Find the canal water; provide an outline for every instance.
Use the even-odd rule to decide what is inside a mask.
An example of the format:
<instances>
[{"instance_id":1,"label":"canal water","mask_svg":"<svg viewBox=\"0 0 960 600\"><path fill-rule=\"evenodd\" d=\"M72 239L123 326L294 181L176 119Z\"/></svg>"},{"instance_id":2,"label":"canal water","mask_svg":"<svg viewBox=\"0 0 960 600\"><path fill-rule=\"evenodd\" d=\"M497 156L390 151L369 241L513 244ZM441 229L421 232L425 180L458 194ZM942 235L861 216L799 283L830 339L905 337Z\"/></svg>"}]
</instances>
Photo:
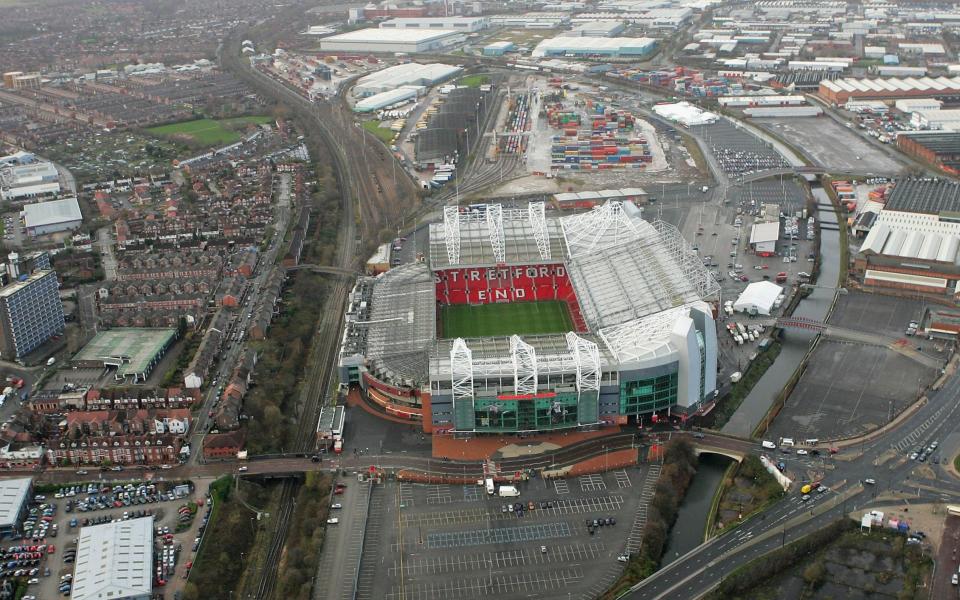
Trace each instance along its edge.
<instances>
[{"instance_id":1,"label":"canal water","mask_svg":"<svg viewBox=\"0 0 960 600\"><path fill-rule=\"evenodd\" d=\"M781 351L776 360L757 383L738 409L723 428L722 432L747 438L764 417L776 397L797 368L815 338L817 333L796 329L783 330L781 341ZM839 285L840 259L840 238L836 214L828 197L818 183L811 187L817 204L820 223L820 250L821 262L817 285L833 288ZM793 316L822 321L827 318L835 293L834 289L815 288L811 294L799 302Z\"/></svg>"},{"instance_id":2,"label":"canal water","mask_svg":"<svg viewBox=\"0 0 960 600\"><path fill-rule=\"evenodd\" d=\"M733 459L721 455L705 454L700 457L696 474L679 510L677 520L669 536L662 564L667 564L703 543L707 519L714 494L721 482L725 471Z\"/></svg>"},{"instance_id":3,"label":"canal water","mask_svg":"<svg viewBox=\"0 0 960 600\"><path fill-rule=\"evenodd\" d=\"M700 457L696 474L680 508L677 520L670 533L662 564L668 564L702 543L709 510L715 492L731 459L723 456L708 454ZM723 432L748 437L766 414L776 397L796 370L815 337L815 333L792 329L783 331L781 351L777 359L765 373L724 428ZM820 248L821 264L817 284L831 288L839 285L840 260L840 239L837 217L829 198L819 184L813 184L812 191L818 207L817 216L820 222ZM811 294L801 301L792 315L822 321L827 318L835 293L834 289L815 288Z\"/></svg>"}]
</instances>

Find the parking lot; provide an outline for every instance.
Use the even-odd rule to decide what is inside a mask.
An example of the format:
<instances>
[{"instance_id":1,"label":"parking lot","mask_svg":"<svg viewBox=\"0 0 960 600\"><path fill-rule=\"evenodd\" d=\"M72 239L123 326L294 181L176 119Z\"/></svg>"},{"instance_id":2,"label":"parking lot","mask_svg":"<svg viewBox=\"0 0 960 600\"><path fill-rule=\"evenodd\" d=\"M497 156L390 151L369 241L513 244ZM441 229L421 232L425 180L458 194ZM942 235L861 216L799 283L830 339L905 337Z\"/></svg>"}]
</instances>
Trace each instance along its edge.
<instances>
[{"instance_id":1,"label":"parking lot","mask_svg":"<svg viewBox=\"0 0 960 600\"><path fill-rule=\"evenodd\" d=\"M393 481L374 487L370 503L379 509L370 511L358 584L359 598L423 599L476 598L499 594L510 597L555 598L568 593L571 598L592 598L607 587L623 568L617 557L624 551L640 505L650 500L639 493L649 468L645 466L561 480L535 479L517 484L520 497L488 496L481 485L420 485Z\"/></svg>"},{"instance_id":2,"label":"parking lot","mask_svg":"<svg viewBox=\"0 0 960 600\"><path fill-rule=\"evenodd\" d=\"M787 139L800 148L819 165L835 171L861 173L873 173L886 176L898 174L904 167L881 149L871 143L857 130L846 127L827 117L813 118L756 119L755 123L783 139Z\"/></svg>"},{"instance_id":3,"label":"parking lot","mask_svg":"<svg viewBox=\"0 0 960 600\"><path fill-rule=\"evenodd\" d=\"M194 490L179 497L172 493L174 483L157 482L154 488L147 488L148 482L131 482L130 486L119 490L100 483L69 485L64 489L75 488L73 495L56 496L61 492L41 494L31 506L36 509L34 516L28 518L28 522L35 521L37 526L24 529L25 538L17 539L4 539L1 546L6 550L14 546L33 545L45 546L47 550L37 566L36 583L28 585L28 594L44 600L68 596L68 588L63 584L72 579L77 536L83 526L152 515L156 531L154 556L155 568L160 568L165 585L155 585L155 592L162 597L173 598L174 592L184 586L185 565L192 562L195 556L194 542L200 531L207 508L204 497L206 486L200 491ZM191 518L182 516L189 501L204 503ZM179 521L185 529L177 531ZM40 526L41 521L47 523L46 527ZM168 534L164 538L164 526Z\"/></svg>"},{"instance_id":4,"label":"parking lot","mask_svg":"<svg viewBox=\"0 0 960 600\"><path fill-rule=\"evenodd\" d=\"M808 367L770 428L770 436L781 437L833 439L854 436L883 425L915 401L924 388L936 377L935 373L910 359L885 348L823 339L811 357Z\"/></svg>"},{"instance_id":5,"label":"parking lot","mask_svg":"<svg viewBox=\"0 0 960 600\"><path fill-rule=\"evenodd\" d=\"M736 126L726 119L722 119L713 124L689 128L692 132L702 137L710 148L720 167L727 175L736 176L771 170L784 168L789 166L780 154L766 142Z\"/></svg>"},{"instance_id":6,"label":"parking lot","mask_svg":"<svg viewBox=\"0 0 960 600\"><path fill-rule=\"evenodd\" d=\"M882 347L823 339L815 350L805 371L770 429L770 435L775 437L814 438L827 439L853 436L883 425L916 400L937 376L935 371L889 349ZM840 296L829 320L831 324L855 330L903 339L929 355L944 357L949 350L943 341L932 341L919 337L906 337L904 332L911 320L919 319L924 307L915 300L851 291Z\"/></svg>"}]
</instances>

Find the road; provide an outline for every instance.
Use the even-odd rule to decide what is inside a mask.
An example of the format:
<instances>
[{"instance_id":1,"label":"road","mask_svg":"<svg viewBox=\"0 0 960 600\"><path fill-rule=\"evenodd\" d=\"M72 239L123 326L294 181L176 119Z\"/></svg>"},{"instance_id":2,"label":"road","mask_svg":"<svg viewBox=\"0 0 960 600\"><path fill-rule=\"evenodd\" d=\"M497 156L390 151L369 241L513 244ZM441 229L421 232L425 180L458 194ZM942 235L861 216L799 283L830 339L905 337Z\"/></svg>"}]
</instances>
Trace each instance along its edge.
<instances>
[{"instance_id":1,"label":"road","mask_svg":"<svg viewBox=\"0 0 960 600\"><path fill-rule=\"evenodd\" d=\"M291 217L291 210L289 190L291 183L289 174L282 174L275 186L280 188L273 193L281 200L277 202L274 218L274 229L277 233L259 261L255 276L249 284L249 291L243 304L238 308L229 328L225 333L223 346L226 350L220 357L210 376L210 382L191 434L191 449L190 464L195 464L198 460L202 460L202 448L203 438L211 428L209 413L213 408L218 396L218 382L226 382L245 349L243 341L232 343L228 341L235 332L245 332L250 323L251 315L262 300L262 291L283 244L284 233L288 228Z\"/></svg>"},{"instance_id":2,"label":"road","mask_svg":"<svg viewBox=\"0 0 960 600\"><path fill-rule=\"evenodd\" d=\"M812 532L828 522L852 511L863 509L881 492L900 494L909 491L917 502L960 501L960 481L923 479L917 472L918 463L902 457L915 447L933 440L943 440L956 431L960 414L960 375L954 374L941 390L932 394L925 405L884 435L844 450L828 472L823 483L832 489L827 494L813 496L809 503L801 503L796 494L787 496L760 516L746 522L731 533L713 539L663 568L633 588L626 597L632 599L697 598L712 590L722 579L724 574L763 554ZM860 482L870 477L877 484L862 486ZM943 449L944 456L953 456Z\"/></svg>"},{"instance_id":3,"label":"road","mask_svg":"<svg viewBox=\"0 0 960 600\"><path fill-rule=\"evenodd\" d=\"M104 273L104 279L107 281L112 281L117 279L117 261L114 249L114 243L111 232L111 227L102 227L96 231L96 245L100 254Z\"/></svg>"}]
</instances>

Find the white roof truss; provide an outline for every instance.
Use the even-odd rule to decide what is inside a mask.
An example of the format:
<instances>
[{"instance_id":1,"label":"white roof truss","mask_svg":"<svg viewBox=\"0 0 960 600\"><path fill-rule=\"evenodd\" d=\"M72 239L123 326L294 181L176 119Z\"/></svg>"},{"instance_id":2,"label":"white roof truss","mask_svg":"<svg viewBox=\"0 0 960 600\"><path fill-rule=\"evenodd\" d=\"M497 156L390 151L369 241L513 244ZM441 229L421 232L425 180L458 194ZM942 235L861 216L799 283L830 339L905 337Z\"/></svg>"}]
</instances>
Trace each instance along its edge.
<instances>
[{"instance_id":1,"label":"white roof truss","mask_svg":"<svg viewBox=\"0 0 960 600\"><path fill-rule=\"evenodd\" d=\"M452 391L454 406L459 401L472 401L474 393L473 386L473 374L472 353L463 338L457 338L451 348L450 354Z\"/></svg>"},{"instance_id":2,"label":"white roof truss","mask_svg":"<svg viewBox=\"0 0 960 600\"><path fill-rule=\"evenodd\" d=\"M510 337L511 354L513 363L515 386L515 394L520 395L536 394L538 384L536 351L532 346L525 342L516 334Z\"/></svg>"},{"instance_id":3,"label":"white roof truss","mask_svg":"<svg viewBox=\"0 0 960 600\"><path fill-rule=\"evenodd\" d=\"M532 202L528 204L528 216L542 260L549 260L551 255L549 235L546 224L545 211L545 206L543 202Z\"/></svg>"},{"instance_id":4,"label":"white roof truss","mask_svg":"<svg viewBox=\"0 0 960 600\"><path fill-rule=\"evenodd\" d=\"M459 263L460 251L460 243L459 210L457 206L446 206L444 209L444 218L443 223L448 260L449 264L454 265Z\"/></svg>"}]
</instances>

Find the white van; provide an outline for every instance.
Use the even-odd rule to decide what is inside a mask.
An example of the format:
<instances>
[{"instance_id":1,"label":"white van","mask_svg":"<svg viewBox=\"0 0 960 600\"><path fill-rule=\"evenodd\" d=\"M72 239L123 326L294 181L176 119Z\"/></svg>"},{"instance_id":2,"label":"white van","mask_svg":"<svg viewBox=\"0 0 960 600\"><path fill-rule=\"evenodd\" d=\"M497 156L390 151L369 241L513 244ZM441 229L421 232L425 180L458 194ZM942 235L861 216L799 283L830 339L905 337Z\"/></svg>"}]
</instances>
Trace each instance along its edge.
<instances>
[{"instance_id":1,"label":"white van","mask_svg":"<svg viewBox=\"0 0 960 600\"><path fill-rule=\"evenodd\" d=\"M820 442L818 438L810 438L805 440L806 445L816 445Z\"/></svg>"},{"instance_id":2,"label":"white van","mask_svg":"<svg viewBox=\"0 0 960 600\"><path fill-rule=\"evenodd\" d=\"M794 446L794 440L791 438L782 438L781 441L781 445L784 446L790 446L790 447Z\"/></svg>"},{"instance_id":3,"label":"white van","mask_svg":"<svg viewBox=\"0 0 960 600\"><path fill-rule=\"evenodd\" d=\"M776 449L777 445L773 442L765 440L763 441L762 442L762 447L766 449Z\"/></svg>"}]
</instances>

